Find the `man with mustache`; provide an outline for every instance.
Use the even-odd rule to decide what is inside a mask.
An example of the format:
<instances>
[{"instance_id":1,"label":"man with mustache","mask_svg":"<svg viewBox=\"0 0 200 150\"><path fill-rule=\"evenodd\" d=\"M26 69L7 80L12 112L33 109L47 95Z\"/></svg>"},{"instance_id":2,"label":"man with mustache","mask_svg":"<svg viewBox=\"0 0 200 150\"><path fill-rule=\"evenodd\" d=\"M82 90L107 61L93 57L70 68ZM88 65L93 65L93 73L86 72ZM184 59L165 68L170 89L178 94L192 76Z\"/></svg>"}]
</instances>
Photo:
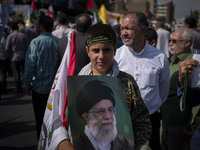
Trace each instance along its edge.
<instances>
[{"instance_id":1,"label":"man with mustache","mask_svg":"<svg viewBox=\"0 0 200 150\"><path fill-rule=\"evenodd\" d=\"M148 109L150 115L150 119L152 124L152 132L150 142L150 147L154 150L160 150L160 137L159 133L160 123L160 116L158 111L162 104L166 99L168 95L170 78L169 77L169 64L167 58L163 52L153 47L146 42L145 38L146 28L148 27L148 23L147 19L144 14L140 12L132 11L124 15L122 20L121 27L121 36L124 46L120 47L116 52L115 58L118 63L120 70L125 72L133 76L136 81L138 85L143 99L145 104Z\"/></svg>"},{"instance_id":2,"label":"man with mustache","mask_svg":"<svg viewBox=\"0 0 200 150\"><path fill-rule=\"evenodd\" d=\"M184 79L180 76L184 73L179 72L179 67L181 72L183 64L182 62L186 63L184 69L189 71L187 72L191 74L192 66L198 65L196 64L198 63L194 60L193 64L189 59L193 58L192 57L191 48L193 39L194 37L192 30L187 28L181 28L173 32L172 35L170 43L169 43L172 56L170 60L170 87L169 94L167 99L164 103L161 108L162 118L162 150L178 150L176 149L185 150L189 150L189 142L192 135L190 131L191 131L190 120L191 122L192 114L192 108L186 101L185 103L185 107L182 107L181 103L180 102L182 98L178 91L177 85L178 83L180 87L183 87L184 83ZM187 85L188 83L189 88L191 83L188 77ZM186 65L189 64L188 66Z\"/></svg>"},{"instance_id":3,"label":"man with mustache","mask_svg":"<svg viewBox=\"0 0 200 150\"><path fill-rule=\"evenodd\" d=\"M114 111L115 103L114 94L112 90L107 83L99 80L93 80L86 84L79 93L79 94L76 101L76 106L78 114L81 117L85 120L87 124L86 124L84 132L79 135L79 137L75 137L73 140L75 150L123 150L133 150L134 148L134 144L133 140L127 139L121 135L117 135L117 132L115 116Z\"/></svg>"}]
</instances>

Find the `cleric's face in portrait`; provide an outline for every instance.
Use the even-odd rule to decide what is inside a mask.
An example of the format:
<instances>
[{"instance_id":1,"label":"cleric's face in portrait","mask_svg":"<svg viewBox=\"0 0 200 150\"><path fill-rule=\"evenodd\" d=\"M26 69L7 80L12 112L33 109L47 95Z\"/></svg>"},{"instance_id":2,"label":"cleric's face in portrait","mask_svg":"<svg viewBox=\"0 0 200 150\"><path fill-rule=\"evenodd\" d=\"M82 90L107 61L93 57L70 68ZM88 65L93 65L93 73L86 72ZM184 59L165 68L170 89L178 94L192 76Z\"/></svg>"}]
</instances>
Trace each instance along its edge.
<instances>
[{"instance_id":1,"label":"cleric's face in portrait","mask_svg":"<svg viewBox=\"0 0 200 150\"><path fill-rule=\"evenodd\" d=\"M118 148L126 150L132 150L134 147L134 141L127 138L119 132L120 130L117 129L118 125L116 119L118 112L116 114L115 112L117 97L115 97L113 90L108 83L102 80L97 79L88 82L83 86L81 86L80 90L77 92L75 104L75 109L79 117L78 118L82 124L82 126L77 126L79 122L73 124L72 127L81 128L75 135L74 133L73 142L74 146L76 150L89 149L103 149L107 150L114 149ZM71 119L74 120L73 116Z\"/></svg>"},{"instance_id":2,"label":"cleric's face in portrait","mask_svg":"<svg viewBox=\"0 0 200 150\"><path fill-rule=\"evenodd\" d=\"M107 99L102 99L102 100L94 105L88 112L83 114L82 117L87 123L88 127L89 127L92 134L96 139L102 142L108 143L115 139L116 135L117 137L116 119L115 121L114 107L112 101Z\"/></svg>"}]
</instances>

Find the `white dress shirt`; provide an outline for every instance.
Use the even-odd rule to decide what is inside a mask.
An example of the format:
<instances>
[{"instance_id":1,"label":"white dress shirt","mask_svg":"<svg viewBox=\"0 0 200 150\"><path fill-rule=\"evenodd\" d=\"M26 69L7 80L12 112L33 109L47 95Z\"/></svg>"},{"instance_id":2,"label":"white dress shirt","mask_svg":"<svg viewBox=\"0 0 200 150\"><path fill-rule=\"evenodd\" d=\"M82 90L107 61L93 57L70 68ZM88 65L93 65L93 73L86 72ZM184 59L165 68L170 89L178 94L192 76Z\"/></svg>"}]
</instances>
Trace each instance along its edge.
<instances>
[{"instance_id":1,"label":"white dress shirt","mask_svg":"<svg viewBox=\"0 0 200 150\"><path fill-rule=\"evenodd\" d=\"M146 44L144 48L141 52L137 53L130 47L123 45L122 47L118 48L116 53L115 58L118 63L119 67L120 70L125 72L128 73L133 76L137 83L139 87L141 94L142 97L146 106L149 111L149 114L152 114L158 110L162 104L166 99L168 95L169 89L170 80L169 69L169 63L167 58L163 52L153 47L148 44Z\"/></svg>"},{"instance_id":2,"label":"white dress shirt","mask_svg":"<svg viewBox=\"0 0 200 150\"><path fill-rule=\"evenodd\" d=\"M170 57L169 48L170 33L170 32L164 29L160 28L159 27L157 31L157 35L158 35L156 48L163 51L166 55L168 59Z\"/></svg>"},{"instance_id":3,"label":"white dress shirt","mask_svg":"<svg viewBox=\"0 0 200 150\"><path fill-rule=\"evenodd\" d=\"M67 26L68 25L64 25L62 26L61 26L57 29L52 32L53 35L60 39L64 37L67 37L67 34L71 31L75 31L75 29L72 29Z\"/></svg>"}]
</instances>

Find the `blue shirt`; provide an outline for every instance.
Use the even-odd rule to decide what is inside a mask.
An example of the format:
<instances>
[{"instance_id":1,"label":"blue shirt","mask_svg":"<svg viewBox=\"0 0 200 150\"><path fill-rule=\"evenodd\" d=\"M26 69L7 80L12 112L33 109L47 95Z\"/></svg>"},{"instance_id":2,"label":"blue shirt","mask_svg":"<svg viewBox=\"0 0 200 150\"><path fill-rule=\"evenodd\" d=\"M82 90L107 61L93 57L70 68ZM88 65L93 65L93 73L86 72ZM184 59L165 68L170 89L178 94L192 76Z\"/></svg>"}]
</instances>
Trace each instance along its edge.
<instances>
[{"instance_id":1,"label":"blue shirt","mask_svg":"<svg viewBox=\"0 0 200 150\"><path fill-rule=\"evenodd\" d=\"M23 76L23 79L25 84L25 88L30 89L32 89L37 92L43 94L48 94L50 91L54 77L54 68L53 66L55 51L58 42L58 38L47 32L43 32L45 33L42 33L36 38L32 40L28 48L25 61L25 68Z\"/></svg>"}]
</instances>

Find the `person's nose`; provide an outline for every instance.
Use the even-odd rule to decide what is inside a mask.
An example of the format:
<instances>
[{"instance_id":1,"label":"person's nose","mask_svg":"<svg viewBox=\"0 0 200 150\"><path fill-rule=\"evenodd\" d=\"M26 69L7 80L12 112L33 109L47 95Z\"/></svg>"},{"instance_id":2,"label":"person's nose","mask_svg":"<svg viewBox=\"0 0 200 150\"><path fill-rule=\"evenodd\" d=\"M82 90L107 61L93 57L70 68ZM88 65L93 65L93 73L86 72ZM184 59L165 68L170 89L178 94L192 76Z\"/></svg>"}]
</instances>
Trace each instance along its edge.
<instances>
[{"instance_id":1,"label":"person's nose","mask_svg":"<svg viewBox=\"0 0 200 150\"><path fill-rule=\"evenodd\" d=\"M173 42L171 40L169 43L169 46L172 46L173 44Z\"/></svg>"},{"instance_id":2,"label":"person's nose","mask_svg":"<svg viewBox=\"0 0 200 150\"><path fill-rule=\"evenodd\" d=\"M104 118L107 119L111 119L113 114L111 114L107 109L104 114Z\"/></svg>"},{"instance_id":3,"label":"person's nose","mask_svg":"<svg viewBox=\"0 0 200 150\"><path fill-rule=\"evenodd\" d=\"M124 35L126 32L125 28L124 30L121 30L121 35Z\"/></svg>"},{"instance_id":4,"label":"person's nose","mask_svg":"<svg viewBox=\"0 0 200 150\"><path fill-rule=\"evenodd\" d=\"M121 30L121 38L124 37L128 36L128 33L126 29L125 28L122 32Z\"/></svg>"},{"instance_id":5,"label":"person's nose","mask_svg":"<svg viewBox=\"0 0 200 150\"><path fill-rule=\"evenodd\" d=\"M103 59L104 58L104 54L103 50L100 50L99 55L99 59Z\"/></svg>"}]
</instances>

